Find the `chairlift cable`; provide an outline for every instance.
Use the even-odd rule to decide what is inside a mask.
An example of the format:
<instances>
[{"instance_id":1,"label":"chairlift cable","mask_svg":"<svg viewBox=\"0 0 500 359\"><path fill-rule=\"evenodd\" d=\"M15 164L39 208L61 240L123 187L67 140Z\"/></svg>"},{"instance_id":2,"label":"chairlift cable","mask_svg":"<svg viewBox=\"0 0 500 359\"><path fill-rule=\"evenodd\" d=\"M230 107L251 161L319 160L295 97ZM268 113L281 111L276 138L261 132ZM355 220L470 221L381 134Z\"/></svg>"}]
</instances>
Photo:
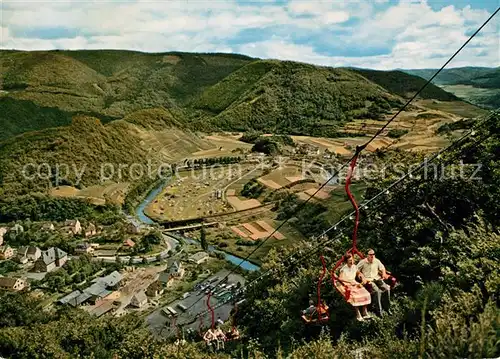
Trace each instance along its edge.
<instances>
[{"instance_id":1,"label":"chairlift cable","mask_svg":"<svg viewBox=\"0 0 500 359\"><path fill-rule=\"evenodd\" d=\"M308 202L333 179L336 178L340 171L358 155L377 137L393 122L400 113L404 111L409 104L419 95L444 68L458 55L479 32L483 29L500 10L500 6L465 42L444 64L431 78L427 80L423 86L405 103L392 118L388 120L386 124L376 132L374 136L363 145L358 147L354 156L333 173L331 177L326 181L307 199L296 207L294 211L282 222L262 241L235 267L238 268L254 254L258 250L282 227L292 218L305 207ZM214 289L218 287L224 280L228 278L230 274L234 273L235 268L233 268L224 278L215 285ZM202 298L200 298L192 304L188 309L192 308Z\"/></svg>"}]
</instances>

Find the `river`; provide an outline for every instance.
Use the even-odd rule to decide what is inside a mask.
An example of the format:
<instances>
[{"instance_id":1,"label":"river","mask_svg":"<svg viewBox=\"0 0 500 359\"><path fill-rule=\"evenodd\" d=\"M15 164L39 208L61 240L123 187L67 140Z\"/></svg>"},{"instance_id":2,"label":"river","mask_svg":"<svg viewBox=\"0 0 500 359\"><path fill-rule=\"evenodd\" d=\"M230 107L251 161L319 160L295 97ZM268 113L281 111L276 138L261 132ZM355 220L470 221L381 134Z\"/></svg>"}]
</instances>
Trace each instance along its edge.
<instances>
[{"instance_id":1,"label":"river","mask_svg":"<svg viewBox=\"0 0 500 359\"><path fill-rule=\"evenodd\" d=\"M136 209L135 214L139 221L147 225L152 225L156 223L154 220L149 217L144 213L145 209L162 191L168 184L170 180L166 180L158 185L157 187L150 191L146 197ZM250 271L255 271L260 269L260 267L252 263L241 258L225 252L216 249L212 246L209 246L209 251L223 253L225 257L225 259L235 265L239 266L244 269ZM188 242L199 244L199 242L182 236L182 239Z\"/></svg>"}]
</instances>

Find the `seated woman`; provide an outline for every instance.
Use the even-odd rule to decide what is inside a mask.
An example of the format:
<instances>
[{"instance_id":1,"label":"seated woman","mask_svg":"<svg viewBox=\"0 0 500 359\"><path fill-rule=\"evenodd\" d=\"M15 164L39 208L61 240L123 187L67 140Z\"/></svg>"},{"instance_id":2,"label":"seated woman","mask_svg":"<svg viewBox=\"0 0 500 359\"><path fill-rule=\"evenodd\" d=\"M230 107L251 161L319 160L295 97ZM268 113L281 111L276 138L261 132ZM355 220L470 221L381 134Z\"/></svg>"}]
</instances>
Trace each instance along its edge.
<instances>
[{"instance_id":1,"label":"seated woman","mask_svg":"<svg viewBox=\"0 0 500 359\"><path fill-rule=\"evenodd\" d=\"M363 287L362 283L356 282L356 275L362 277L362 274L358 271L357 267L354 263L354 258L349 252L346 256L346 263L340 270L339 278L343 283L345 287L344 290L348 290L350 294L347 300L355 309L357 320L360 321L371 318L367 311L367 307L371 302L371 294ZM360 305L362 308L363 314L362 316L359 309Z\"/></svg>"},{"instance_id":2,"label":"seated woman","mask_svg":"<svg viewBox=\"0 0 500 359\"><path fill-rule=\"evenodd\" d=\"M205 334L204 333L203 339L210 348L212 348L212 345L214 341L217 341L217 335L215 329L209 328Z\"/></svg>"}]
</instances>

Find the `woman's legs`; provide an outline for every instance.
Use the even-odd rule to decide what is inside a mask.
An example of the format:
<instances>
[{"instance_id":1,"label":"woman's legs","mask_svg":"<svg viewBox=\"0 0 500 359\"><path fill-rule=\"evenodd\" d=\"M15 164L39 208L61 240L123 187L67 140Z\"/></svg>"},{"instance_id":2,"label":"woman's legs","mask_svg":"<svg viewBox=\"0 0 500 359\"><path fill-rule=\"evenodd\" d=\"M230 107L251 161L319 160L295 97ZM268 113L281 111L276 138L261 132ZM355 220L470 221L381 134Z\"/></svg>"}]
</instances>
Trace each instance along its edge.
<instances>
[{"instance_id":1,"label":"woman's legs","mask_svg":"<svg viewBox=\"0 0 500 359\"><path fill-rule=\"evenodd\" d=\"M359 319L357 320L362 319L361 312L360 314L359 307L356 306L354 307L356 312L356 318Z\"/></svg>"},{"instance_id":2,"label":"woman's legs","mask_svg":"<svg viewBox=\"0 0 500 359\"><path fill-rule=\"evenodd\" d=\"M362 310L363 316L363 318L371 318L371 316L368 312L367 310L367 306L365 306L367 305L363 306Z\"/></svg>"}]
</instances>

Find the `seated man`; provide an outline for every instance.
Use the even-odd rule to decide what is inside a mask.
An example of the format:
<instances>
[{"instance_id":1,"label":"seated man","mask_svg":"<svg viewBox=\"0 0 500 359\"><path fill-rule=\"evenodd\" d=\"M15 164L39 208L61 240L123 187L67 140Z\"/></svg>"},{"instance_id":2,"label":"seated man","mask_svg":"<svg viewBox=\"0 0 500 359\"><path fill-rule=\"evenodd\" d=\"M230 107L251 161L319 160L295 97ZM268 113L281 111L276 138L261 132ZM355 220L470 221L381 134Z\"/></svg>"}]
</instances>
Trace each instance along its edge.
<instances>
[{"instance_id":1,"label":"seated man","mask_svg":"<svg viewBox=\"0 0 500 359\"><path fill-rule=\"evenodd\" d=\"M321 303L319 307L319 313L317 313L318 309L314 304L314 303L311 299L309 302L309 306L307 309L302 311L302 317L306 322L322 320L328 320L328 307L325 303Z\"/></svg>"},{"instance_id":2,"label":"seated man","mask_svg":"<svg viewBox=\"0 0 500 359\"><path fill-rule=\"evenodd\" d=\"M309 307L306 309L302 311L302 313L304 316L311 317L312 315L316 310L316 306L315 306L313 301L311 299L309 302Z\"/></svg>"},{"instance_id":3,"label":"seated man","mask_svg":"<svg viewBox=\"0 0 500 359\"><path fill-rule=\"evenodd\" d=\"M379 315L382 315L383 311L381 299L383 291L387 293L388 303L388 311L390 311L390 286L385 283L382 278L386 276L385 268L379 259L375 258L375 253L373 249L369 249L367 258L360 261L357 266L362 275L363 284L370 291L372 295L376 295L377 299L377 310Z\"/></svg>"}]
</instances>

